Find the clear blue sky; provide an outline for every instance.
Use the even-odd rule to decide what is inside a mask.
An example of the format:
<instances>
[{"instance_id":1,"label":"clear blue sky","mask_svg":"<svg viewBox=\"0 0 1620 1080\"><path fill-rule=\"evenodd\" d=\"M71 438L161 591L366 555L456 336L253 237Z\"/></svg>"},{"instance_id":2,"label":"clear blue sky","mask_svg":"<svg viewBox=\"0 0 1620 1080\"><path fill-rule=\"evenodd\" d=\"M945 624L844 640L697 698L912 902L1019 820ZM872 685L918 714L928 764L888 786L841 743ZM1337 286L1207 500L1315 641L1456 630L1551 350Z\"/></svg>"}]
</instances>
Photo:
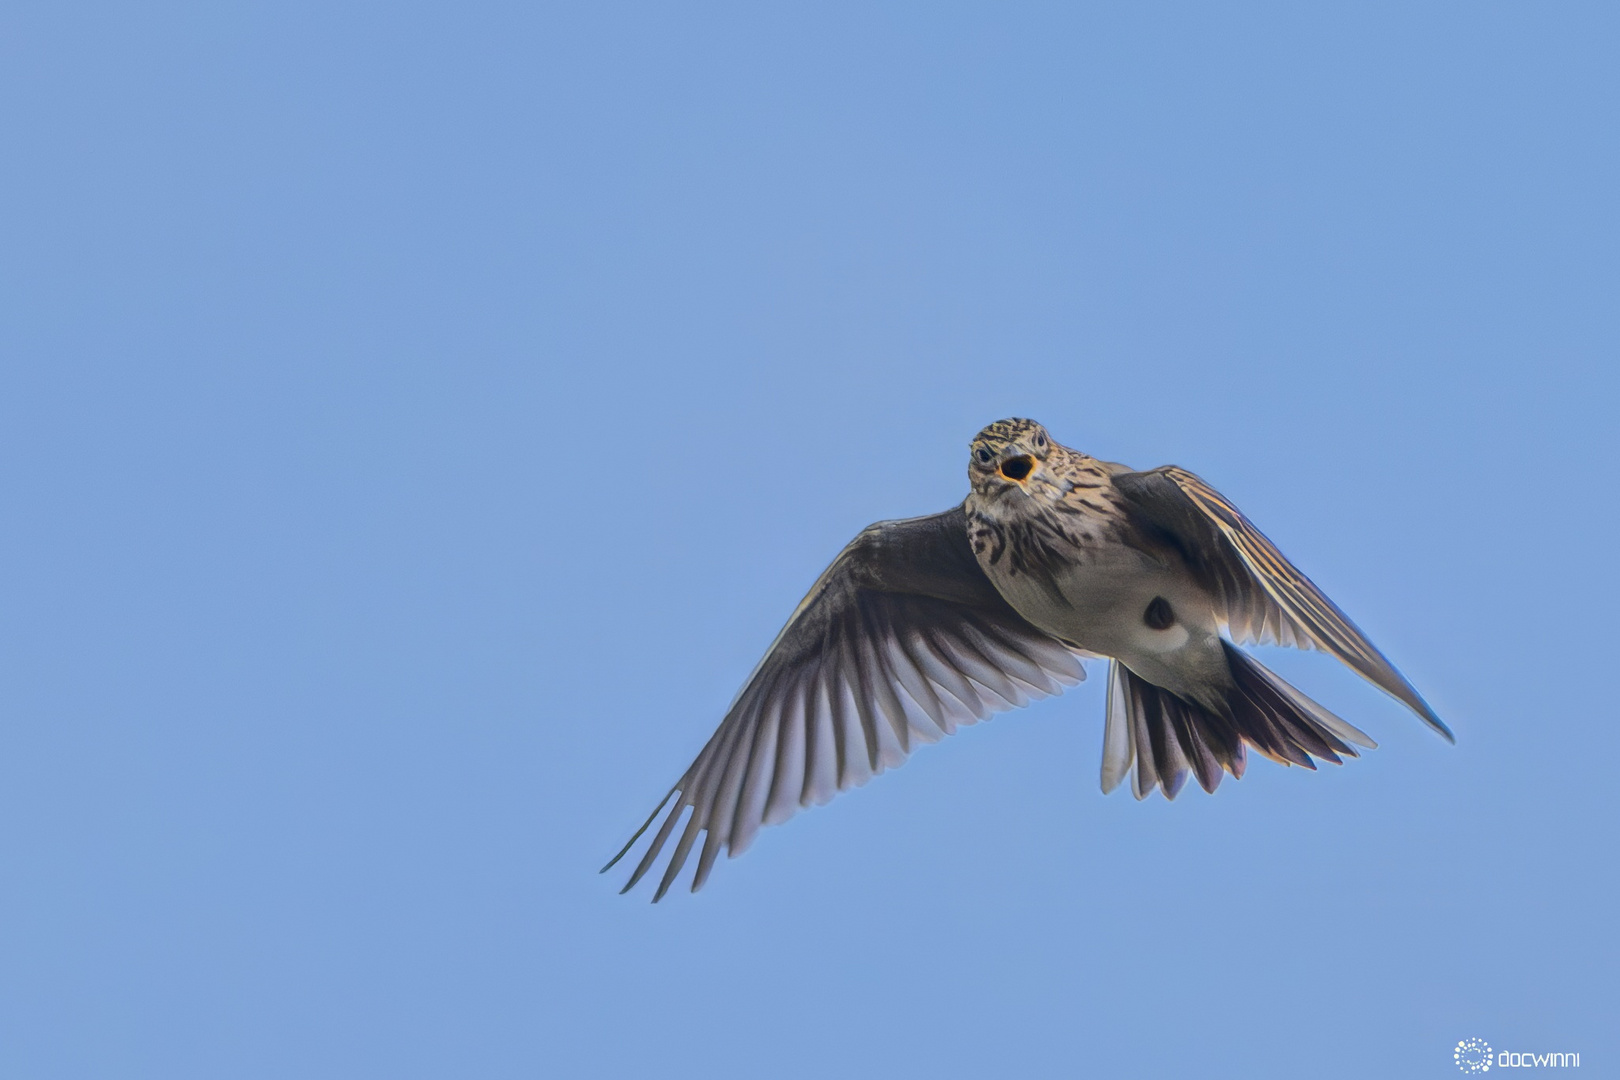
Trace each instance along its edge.
<instances>
[{"instance_id":1,"label":"clear blue sky","mask_svg":"<svg viewBox=\"0 0 1620 1080\"><path fill-rule=\"evenodd\" d=\"M1590 1075L1617 1075L1616 648L1620 288L1620 17L1603 4L1101 5L35 5L10 6L0 27L0 1066L7 1077L1456 1077L1451 1048L1471 1035L1510 1051L1579 1050ZM1070 446L1142 467L1180 463L1226 492L1372 635L1458 733L1455 748L1325 656L1268 652L1265 659L1382 743L1363 759L1312 774L1257 760L1244 780L1168 802L1098 792L1103 678L922 751L904 768L791 822L656 907L595 872L683 769L809 582L862 525L946 508L963 497L968 439L999 416L1032 415Z\"/></svg>"}]
</instances>

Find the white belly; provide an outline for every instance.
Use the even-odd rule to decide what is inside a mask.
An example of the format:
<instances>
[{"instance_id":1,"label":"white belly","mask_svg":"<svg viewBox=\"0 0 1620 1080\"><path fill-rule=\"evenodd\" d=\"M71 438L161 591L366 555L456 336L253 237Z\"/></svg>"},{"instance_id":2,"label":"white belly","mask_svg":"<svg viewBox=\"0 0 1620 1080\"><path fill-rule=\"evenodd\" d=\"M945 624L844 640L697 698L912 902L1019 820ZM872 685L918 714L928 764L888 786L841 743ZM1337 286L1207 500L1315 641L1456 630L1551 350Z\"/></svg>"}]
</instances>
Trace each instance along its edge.
<instances>
[{"instance_id":1,"label":"white belly","mask_svg":"<svg viewBox=\"0 0 1620 1080\"><path fill-rule=\"evenodd\" d=\"M1230 676L1219 641L1213 601L1181 567L1169 567L1136 550L1121 546L1086 553L1088 558L1056 575L1057 592L1026 574L1008 574L1005 566L984 566L993 583L1019 614L1041 629L1093 653L1116 658L1152 683L1189 697L1203 697L1197 691L1215 684L1224 686ZM1168 626L1154 628L1147 612L1157 599L1167 603L1173 618Z\"/></svg>"}]
</instances>

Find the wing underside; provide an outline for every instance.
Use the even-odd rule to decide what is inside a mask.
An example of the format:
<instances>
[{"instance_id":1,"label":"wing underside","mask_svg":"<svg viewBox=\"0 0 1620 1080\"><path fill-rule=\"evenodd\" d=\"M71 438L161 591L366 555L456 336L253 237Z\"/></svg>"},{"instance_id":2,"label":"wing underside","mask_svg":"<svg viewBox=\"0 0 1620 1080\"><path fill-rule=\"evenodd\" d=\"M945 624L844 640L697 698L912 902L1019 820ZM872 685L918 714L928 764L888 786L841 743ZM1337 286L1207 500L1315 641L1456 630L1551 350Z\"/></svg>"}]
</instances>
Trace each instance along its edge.
<instances>
[{"instance_id":1,"label":"wing underside","mask_svg":"<svg viewBox=\"0 0 1620 1080\"><path fill-rule=\"evenodd\" d=\"M608 866L622 858L661 814L665 817L625 886L628 891L651 870L672 837L678 837L653 899L662 898L703 836L692 888L701 888L722 849L735 856L748 848L762 825L780 823L801 808L819 804L906 760L913 749L997 713L1059 692L1084 678L1079 653L1022 620L994 591L969 550L960 509L943 515L875 525L857 538L819 580L760 664L710 740L647 822Z\"/></svg>"}]
</instances>

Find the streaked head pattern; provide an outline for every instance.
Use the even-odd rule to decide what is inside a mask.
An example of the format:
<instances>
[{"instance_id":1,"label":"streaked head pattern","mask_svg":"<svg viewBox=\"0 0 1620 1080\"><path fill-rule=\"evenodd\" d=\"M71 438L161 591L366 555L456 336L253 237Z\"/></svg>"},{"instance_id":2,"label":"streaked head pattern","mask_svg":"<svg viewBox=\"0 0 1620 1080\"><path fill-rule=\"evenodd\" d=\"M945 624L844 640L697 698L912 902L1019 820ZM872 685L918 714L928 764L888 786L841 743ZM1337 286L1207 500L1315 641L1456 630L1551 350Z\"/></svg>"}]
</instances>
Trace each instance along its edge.
<instances>
[{"instance_id":1,"label":"streaked head pattern","mask_svg":"<svg viewBox=\"0 0 1620 1080\"><path fill-rule=\"evenodd\" d=\"M983 494L1025 484L1047 458L1053 444L1044 427L1035 421L1021 418L1010 418L995 422L979 432L970 445L969 478L972 489Z\"/></svg>"}]
</instances>

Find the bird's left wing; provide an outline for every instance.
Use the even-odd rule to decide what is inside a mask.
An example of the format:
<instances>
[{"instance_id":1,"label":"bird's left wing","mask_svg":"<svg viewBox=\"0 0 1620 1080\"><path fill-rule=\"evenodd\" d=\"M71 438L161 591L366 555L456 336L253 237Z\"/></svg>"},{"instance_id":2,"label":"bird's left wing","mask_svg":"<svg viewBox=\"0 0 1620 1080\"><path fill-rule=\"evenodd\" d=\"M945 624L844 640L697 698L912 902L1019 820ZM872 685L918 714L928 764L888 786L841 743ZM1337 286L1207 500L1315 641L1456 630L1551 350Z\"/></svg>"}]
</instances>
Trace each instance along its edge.
<instances>
[{"instance_id":1,"label":"bird's left wing","mask_svg":"<svg viewBox=\"0 0 1620 1080\"><path fill-rule=\"evenodd\" d=\"M604 871L619 861L674 798L660 828L624 888L628 892L651 868L688 807L692 809L653 899L661 898L678 875L700 832L706 835L691 889L702 887L722 847L735 857L749 846L761 825L782 822L803 806L817 805L905 760L915 744L936 741L960 726L1059 692L1084 678L1079 652L1028 624L996 591L969 548L964 511L959 507L941 514L871 525L846 547L816 582L744 686L713 736L664 800Z\"/></svg>"},{"instance_id":2,"label":"bird's left wing","mask_svg":"<svg viewBox=\"0 0 1620 1080\"><path fill-rule=\"evenodd\" d=\"M1142 522L1176 547L1224 609L1219 613L1235 641L1271 642L1331 652L1359 674L1406 705L1440 734L1454 742L1452 733L1405 678L1337 606L1275 547L1235 506L1197 476L1179 467L1168 466L1152 470L1114 474L1112 481Z\"/></svg>"}]
</instances>

